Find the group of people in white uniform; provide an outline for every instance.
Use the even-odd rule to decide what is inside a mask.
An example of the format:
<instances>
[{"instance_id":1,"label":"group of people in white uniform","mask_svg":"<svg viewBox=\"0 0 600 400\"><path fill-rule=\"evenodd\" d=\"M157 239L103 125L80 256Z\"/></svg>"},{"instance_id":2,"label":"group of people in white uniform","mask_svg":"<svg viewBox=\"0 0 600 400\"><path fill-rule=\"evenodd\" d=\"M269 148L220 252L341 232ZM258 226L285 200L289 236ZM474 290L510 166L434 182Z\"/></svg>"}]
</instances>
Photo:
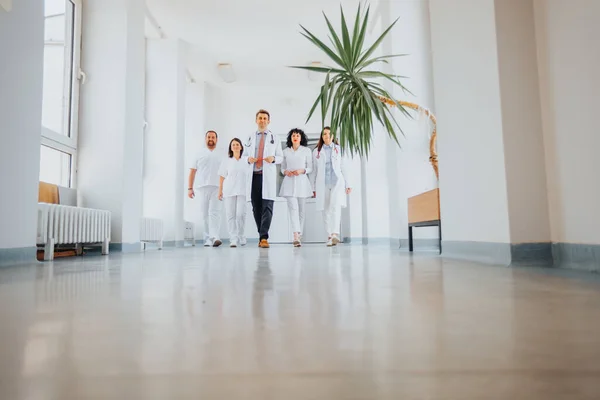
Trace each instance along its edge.
<instances>
[{"instance_id":1,"label":"group of people in white uniform","mask_svg":"<svg viewBox=\"0 0 600 400\"><path fill-rule=\"evenodd\" d=\"M269 231L273 214L273 206L277 193L277 164L281 164L281 172L284 176L278 196L286 198L293 236L293 245L298 248L302 245L306 200L314 196L317 211L322 211L328 237L326 246L336 246L340 241L340 229L341 209L346 206L346 196L352 192L346 171L345 161L340 146L333 141L329 126L323 129L316 147L312 151L307 145L308 138L301 129L295 128L288 133L285 149L283 151L280 141L269 129L270 113L262 109L256 113L257 130L243 141L236 137L231 140L226 154L217 151L218 134L214 131L208 131L205 135L206 148L202 149L190 166L188 182L188 198L199 198L202 212L205 246L219 247L222 243L219 233L222 204L224 204L229 233L230 247L244 246L247 242L245 235L246 203L250 200L259 238L259 248L269 248Z\"/></svg>"}]
</instances>

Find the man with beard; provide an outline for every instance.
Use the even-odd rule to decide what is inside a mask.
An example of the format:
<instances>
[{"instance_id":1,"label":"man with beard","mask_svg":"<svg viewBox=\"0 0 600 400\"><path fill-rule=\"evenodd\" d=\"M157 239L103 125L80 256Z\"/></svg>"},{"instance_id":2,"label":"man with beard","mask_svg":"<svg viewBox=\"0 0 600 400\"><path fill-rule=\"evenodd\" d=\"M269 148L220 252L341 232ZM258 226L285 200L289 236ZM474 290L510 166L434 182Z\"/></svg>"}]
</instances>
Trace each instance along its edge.
<instances>
[{"instance_id":1,"label":"man with beard","mask_svg":"<svg viewBox=\"0 0 600 400\"><path fill-rule=\"evenodd\" d=\"M197 195L199 197L202 217L205 243L204 247L218 247L223 243L220 239L221 203L218 198L219 178L218 171L224 156L216 150L218 136L215 131L210 130L205 135L206 148L202 148L190 166L190 171L188 181L188 196L191 200Z\"/></svg>"}]
</instances>

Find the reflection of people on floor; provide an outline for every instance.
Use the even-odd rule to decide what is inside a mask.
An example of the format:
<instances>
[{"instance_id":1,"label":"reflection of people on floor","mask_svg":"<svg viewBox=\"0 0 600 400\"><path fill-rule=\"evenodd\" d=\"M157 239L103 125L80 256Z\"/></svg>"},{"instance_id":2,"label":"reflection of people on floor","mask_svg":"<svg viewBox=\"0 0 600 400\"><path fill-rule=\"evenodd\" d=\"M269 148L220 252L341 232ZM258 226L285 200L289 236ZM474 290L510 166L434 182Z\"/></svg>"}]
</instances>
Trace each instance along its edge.
<instances>
[{"instance_id":1,"label":"reflection of people on floor","mask_svg":"<svg viewBox=\"0 0 600 400\"><path fill-rule=\"evenodd\" d=\"M244 234L245 229L246 207L246 185L248 165L246 161L242 159L243 149L242 143L239 138L235 138L230 141L228 152L228 157L221 164L219 171L220 181L218 195L219 200L224 200L230 241L230 247L237 247L238 244L242 246L246 245L246 238Z\"/></svg>"},{"instance_id":2,"label":"reflection of people on floor","mask_svg":"<svg viewBox=\"0 0 600 400\"><path fill-rule=\"evenodd\" d=\"M327 246L336 246L340 241L341 209L347 205L347 195L351 193L351 187L346 167L347 159L342 156L341 147L333 141L329 127L325 127L322 132L317 146L313 152L313 171L310 175L315 198L316 198L316 211L323 211L325 226L328 235Z\"/></svg>"},{"instance_id":3,"label":"reflection of people on floor","mask_svg":"<svg viewBox=\"0 0 600 400\"><path fill-rule=\"evenodd\" d=\"M249 169L246 190L246 197L251 199L253 213L259 236L259 247L268 248L269 231L273 213L273 206L276 196L277 173L276 165L282 162L282 151L280 141L268 128L270 121L270 113L265 110L259 110L256 115L257 131L249 136L244 145L244 151L247 155L245 159L254 166Z\"/></svg>"},{"instance_id":4,"label":"reflection of people on floor","mask_svg":"<svg viewBox=\"0 0 600 400\"><path fill-rule=\"evenodd\" d=\"M293 244L296 248L301 246L301 237L304 225L305 215L305 207L306 199L312 196L312 187L307 175L312 172L312 155L310 150L307 146L307 135L300 129L295 128L288 133L287 142L287 147L283 152L283 161L281 165L281 172L285 176L281 185L280 196L286 198L292 227L293 237Z\"/></svg>"},{"instance_id":5,"label":"reflection of people on floor","mask_svg":"<svg viewBox=\"0 0 600 400\"><path fill-rule=\"evenodd\" d=\"M212 246L217 247L222 244L219 236L221 213L221 203L218 198L219 177L218 172L223 156L220 152L216 151L218 136L215 131L208 131L205 135L206 148L201 149L201 150L191 164L188 180L188 198L193 199L197 194L200 200L201 214L203 222L203 233L205 241L204 246Z\"/></svg>"},{"instance_id":6,"label":"reflection of people on floor","mask_svg":"<svg viewBox=\"0 0 600 400\"><path fill-rule=\"evenodd\" d=\"M256 360L261 368L266 368L268 363L268 357L269 353L268 348L269 344L268 332L266 332L265 303L266 293L273 290L273 277L270 265L268 252L264 253L261 252L257 260L256 269L254 275L252 299L252 313L254 328L254 336L255 344L254 348Z\"/></svg>"}]
</instances>

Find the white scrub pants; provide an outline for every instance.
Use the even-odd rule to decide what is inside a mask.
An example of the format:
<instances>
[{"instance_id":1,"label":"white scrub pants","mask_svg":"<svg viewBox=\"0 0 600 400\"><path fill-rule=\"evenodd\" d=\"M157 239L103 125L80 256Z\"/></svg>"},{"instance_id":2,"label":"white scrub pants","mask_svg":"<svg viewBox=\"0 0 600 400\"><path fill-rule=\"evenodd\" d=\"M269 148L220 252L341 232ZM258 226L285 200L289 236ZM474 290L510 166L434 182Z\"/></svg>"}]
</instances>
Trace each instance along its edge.
<instances>
[{"instance_id":1,"label":"white scrub pants","mask_svg":"<svg viewBox=\"0 0 600 400\"><path fill-rule=\"evenodd\" d=\"M292 227L292 232L297 232L302 234L304 225L305 217L305 210L306 198L290 197L286 197L290 219Z\"/></svg>"},{"instance_id":2,"label":"white scrub pants","mask_svg":"<svg viewBox=\"0 0 600 400\"><path fill-rule=\"evenodd\" d=\"M224 200L230 241L237 241L244 237L246 214L246 196L232 196L230 197L225 197Z\"/></svg>"},{"instance_id":3,"label":"white scrub pants","mask_svg":"<svg viewBox=\"0 0 600 400\"><path fill-rule=\"evenodd\" d=\"M325 187L323 218L324 217L325 228L329 237L331 237L333 233L340 234L341 212L341 205L337 204L333 204L336 202L331 202L332 193L333 189L332 187Z\"/></svg>"},{"instance_id":4,"label":"white scrub pants","mask_svg":"<svg viewBox=\"0 0 600 400\"><path fill-rule=\"evenodd\" d=\"M221 211L222 209L221 202L218 198L218 186L205 186L198 189L195 193L200 202L201 212L203 223L203 228L204 240L209 239L215 240L220 238L219 231L220 233Z\"/></svg>"}]
</instances>

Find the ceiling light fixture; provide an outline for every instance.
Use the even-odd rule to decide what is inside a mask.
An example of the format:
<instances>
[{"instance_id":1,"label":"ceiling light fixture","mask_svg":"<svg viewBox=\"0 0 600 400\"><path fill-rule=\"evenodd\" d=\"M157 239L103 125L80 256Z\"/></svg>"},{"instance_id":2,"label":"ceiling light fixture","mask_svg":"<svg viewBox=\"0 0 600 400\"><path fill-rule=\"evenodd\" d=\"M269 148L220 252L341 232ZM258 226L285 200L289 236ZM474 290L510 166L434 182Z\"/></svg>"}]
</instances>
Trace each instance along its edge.
<instances>
[{"instance_id":1,"label":"ceiling light fixture","mask_svg":"<svg viewBox=\"0 0 600 400\"><path fill-rule=\"evenodd\" d=\"M227 63L219 63L217 69L218 67L219 74L222 79L227 83L231 83L235 81L236 80L234 72L231 64Z\"/></svg>"}]
</instances>

